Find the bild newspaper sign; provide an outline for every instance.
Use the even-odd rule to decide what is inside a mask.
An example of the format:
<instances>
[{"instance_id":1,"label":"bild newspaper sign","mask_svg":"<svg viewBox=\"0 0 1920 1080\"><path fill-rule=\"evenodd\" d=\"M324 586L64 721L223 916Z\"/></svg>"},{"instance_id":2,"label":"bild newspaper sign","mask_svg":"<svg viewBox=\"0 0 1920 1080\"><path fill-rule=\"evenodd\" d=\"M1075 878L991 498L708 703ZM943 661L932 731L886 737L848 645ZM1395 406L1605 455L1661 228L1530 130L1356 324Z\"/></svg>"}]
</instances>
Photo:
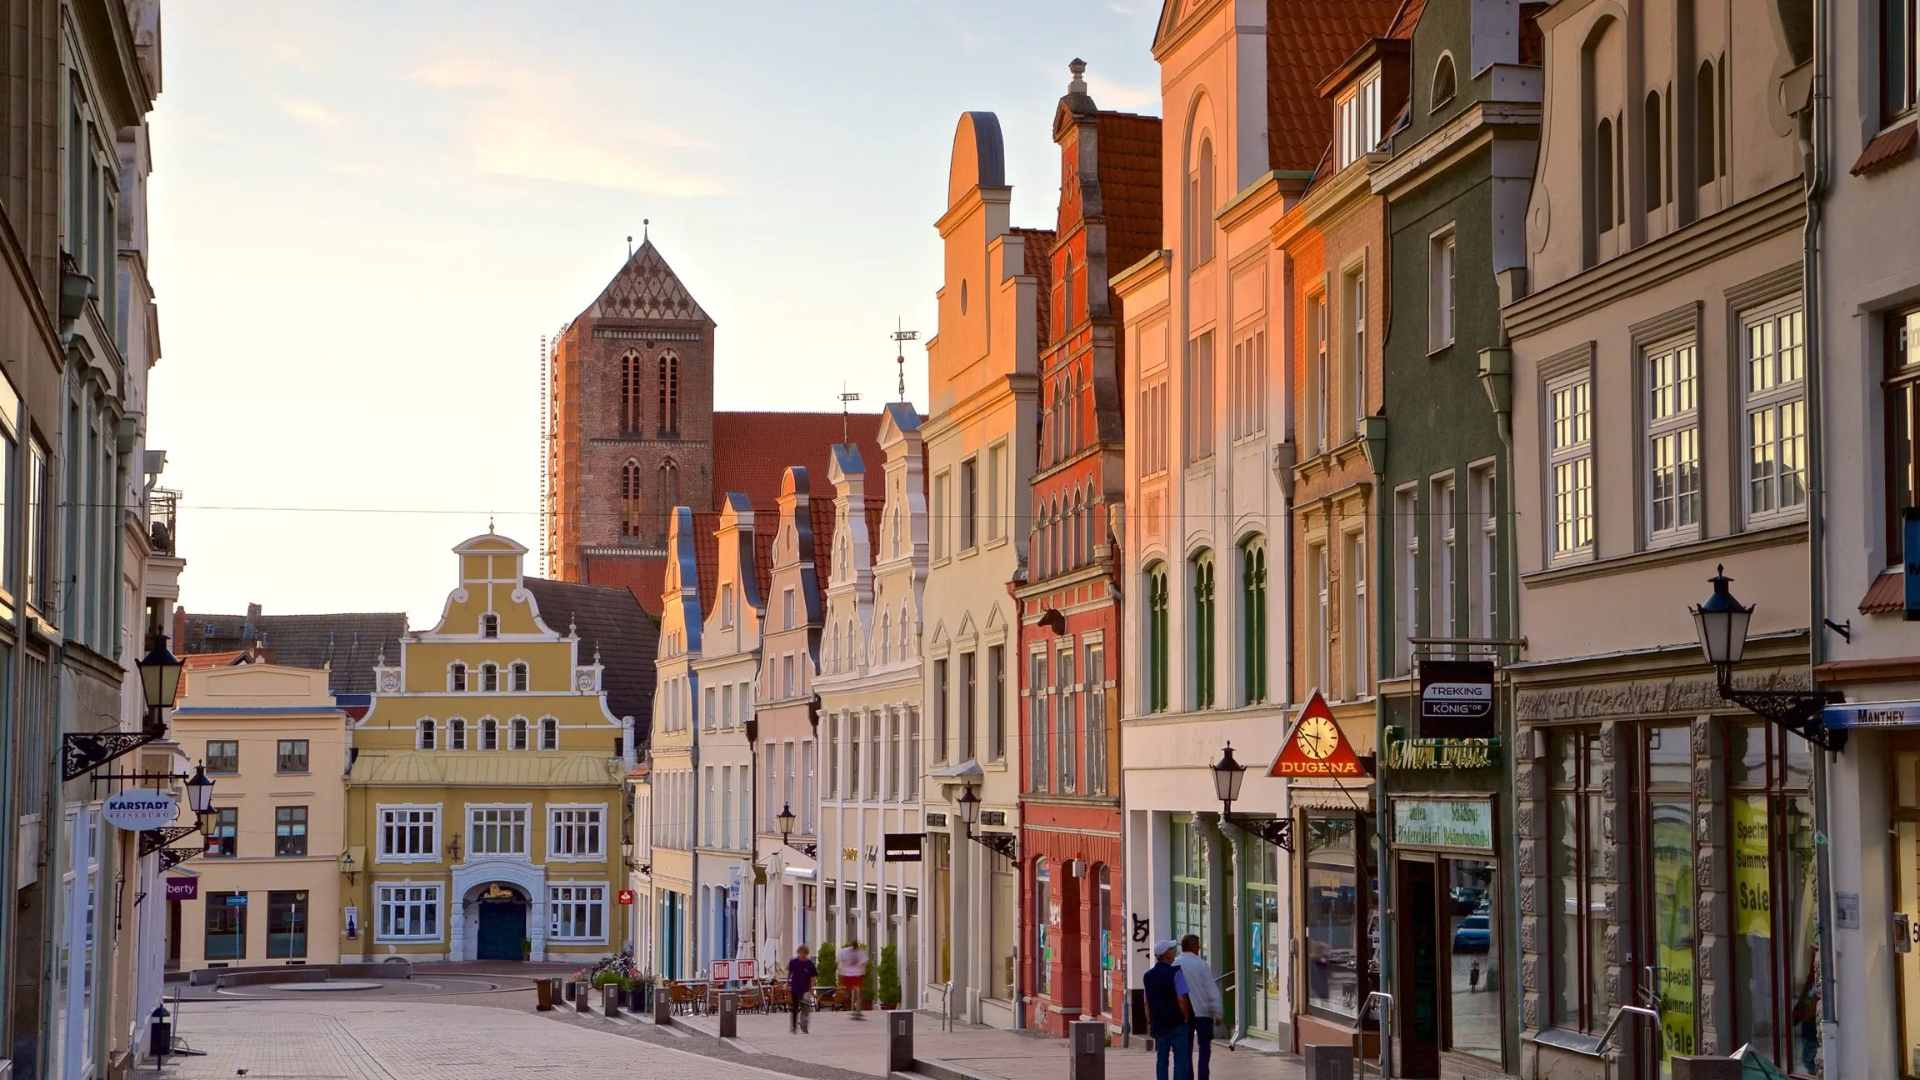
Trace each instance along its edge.
<instances>
[{"instance_id":1,"label":"bild newspaper sign","mask_svg":"<svg viewBox=\"0 0 1920 1080\"><path fill-rule=\"evenodd\" d=\"M1420 735L1427 738L1489 738L1496 735L1494 717L1494 664L1490 661L1424 660L1420 663Z\"/></svg>"}]
</instances>

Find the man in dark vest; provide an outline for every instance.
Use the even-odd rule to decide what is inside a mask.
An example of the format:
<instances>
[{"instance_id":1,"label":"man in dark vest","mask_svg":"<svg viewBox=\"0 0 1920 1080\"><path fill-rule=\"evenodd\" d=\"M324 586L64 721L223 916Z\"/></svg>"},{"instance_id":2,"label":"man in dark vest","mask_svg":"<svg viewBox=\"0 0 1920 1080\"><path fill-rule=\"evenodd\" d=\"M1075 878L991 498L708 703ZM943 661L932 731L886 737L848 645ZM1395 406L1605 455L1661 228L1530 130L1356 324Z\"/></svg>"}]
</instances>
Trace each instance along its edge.
<instances>
[{"instance_id":1,"label":"man in dark vest","mask_svg":"<svg viewBox=\"0 0 1920 1080\"><path fill-rule=\"evenodd\" d=\"M1192 1080L1191 1043L1192 1010L1185 974L1173 963L1179 947L1173 940L1159 940L1153 947L1156 964L1143 975L1143 988L1149 1028L1155 1044L1156 1060L1156 1080ZM1169 1058L1173 1064L1169 1078Z\"/></svg>"}]
</instances>

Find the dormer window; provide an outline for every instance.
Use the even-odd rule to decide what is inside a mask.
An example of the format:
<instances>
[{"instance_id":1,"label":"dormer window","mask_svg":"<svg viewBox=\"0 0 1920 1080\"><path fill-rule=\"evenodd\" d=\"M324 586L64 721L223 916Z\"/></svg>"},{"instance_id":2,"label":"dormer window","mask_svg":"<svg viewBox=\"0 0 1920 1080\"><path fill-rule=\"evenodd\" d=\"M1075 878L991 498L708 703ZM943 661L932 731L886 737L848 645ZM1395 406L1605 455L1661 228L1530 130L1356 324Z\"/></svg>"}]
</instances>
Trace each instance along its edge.
<instances>
[{"instance_id":1,"label":"dormer window","mask_svg":"<svg viewBox=\"0 0 1920 1080\"><path fill-rule=\"evenodd\" d=\"M489 613L482 616L481 625L481 637L490 639L499 637L499 620L497 614Z\"/></svg>"},{"instance_id":2,"label":"dormer window","mask_svg":"<svg viewBox=\"0 0 1920 1080\"><path fill-rule=\"evenodd\" d=\"M449 668L449 691L454 692L466 692L468 688L468 670L465 664L460 662L456 662Z\"/></svg>"},{"instance_id":3,"label":"dormer window","mask_svg":"<svg viewBox=\"0 0 1920 1080\"><path fill-rule=\"evenodd\" d=\"M489 662L482 665L481 670L481 691L488 693L498 692L499 686L499 670L496 664Z\"/></svg>"},{"instance_id":4,"label":"dormer window","mask_svg":"<svg viewBox=\"0 0 1920 1080\"><path fill-rule=\"evenodd\" d=\"M1376 147L1381 138L1381 81L1379 69L1375 67L1357 84L1337 98L1336 153L1336 169L1344 169Z\"/></svg>"},{"instance_id":5,"label":"dormer window","mask_svg":"<svg viewBox=\"0 0 1920 1080\"><path fill-rule=\"evenodd\" d=\"M529 666L524 662L516 662L510 667L511 677L511 691L516 692L527 692L529 688Z\"/></svg>"}]
</instances>

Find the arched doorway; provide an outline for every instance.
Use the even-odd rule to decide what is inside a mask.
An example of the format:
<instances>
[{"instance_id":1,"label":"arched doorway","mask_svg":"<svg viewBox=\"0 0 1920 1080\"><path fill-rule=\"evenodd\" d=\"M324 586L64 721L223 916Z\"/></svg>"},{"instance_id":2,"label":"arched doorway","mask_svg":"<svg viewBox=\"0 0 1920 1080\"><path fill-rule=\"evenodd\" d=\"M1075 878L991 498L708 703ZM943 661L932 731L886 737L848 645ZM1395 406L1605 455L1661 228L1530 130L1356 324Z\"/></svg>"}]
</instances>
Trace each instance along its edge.
<instances>
[{"instance_id":1,"label":"arched doorway","mask_svg":"<svg viewBox=\"0 0 1920 1080\"><path fill-rule=\"evenodd\" d=\"M475 958L481 960L519 960L523 958L523 943L528 937L528 899L517 887L494 882L477 896L478 913Z\"/></svg>"}]
</instances>

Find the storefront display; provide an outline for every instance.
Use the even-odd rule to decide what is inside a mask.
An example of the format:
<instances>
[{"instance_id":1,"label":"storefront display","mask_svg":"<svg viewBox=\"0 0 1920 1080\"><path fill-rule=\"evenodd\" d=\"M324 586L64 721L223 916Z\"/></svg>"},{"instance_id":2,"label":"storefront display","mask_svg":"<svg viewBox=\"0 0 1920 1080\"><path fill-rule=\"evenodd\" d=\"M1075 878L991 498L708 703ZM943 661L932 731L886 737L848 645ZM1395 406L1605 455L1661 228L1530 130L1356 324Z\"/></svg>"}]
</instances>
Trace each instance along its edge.
<instances>
[{"instance_id":1,"label":"storefront display","mask_svg":"<svg viewBox=\"0 0 1920 1080\"><path fill-rule=\"evenodd\" d=\"M1377 926L1372 920L1378 904L1374 854L1363 818L1351 813L1309 813L1304 820L1306 845L1302 899L1304 915L1307 1004L1309 1010L1347 1021L1358 1021L1368 993L1376 987Z\"/></svg>"}]
</instances>

